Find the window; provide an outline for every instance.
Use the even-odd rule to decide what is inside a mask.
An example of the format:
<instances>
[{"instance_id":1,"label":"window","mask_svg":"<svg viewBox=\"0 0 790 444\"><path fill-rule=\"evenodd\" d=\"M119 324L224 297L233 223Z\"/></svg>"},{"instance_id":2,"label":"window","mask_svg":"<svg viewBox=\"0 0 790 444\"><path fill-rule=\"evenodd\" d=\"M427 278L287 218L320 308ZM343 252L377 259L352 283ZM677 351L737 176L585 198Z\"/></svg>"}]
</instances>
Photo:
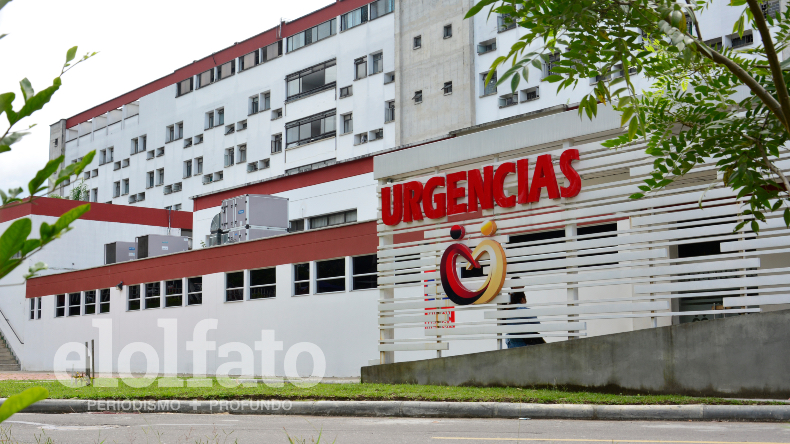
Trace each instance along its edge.
<instances>
[{"instance_id":1,"label":"window","mask_svg":"<svg viewBox=\"0 0 790 444\"><path fill-rule=\"evenodd\" d=\"M128 301L127 302L126 309L130 311L139 310L140 308L140 285L131 285L126 288L126 292Z\"/></svg>"},{"instance_id":2,"label":"window","mask_svg":"<svg viewBox=\"0 0 790 444\"><path fill-rule=\"evenodd\" d=\"M163 188L163 194L167 195L172 193L174 191L172 190L173 186L172 185L168 185ZM166 209L171 209L171 207L166 207Z\"/></svg>"},{"instance_id":3,"label":"window","mask_svg":"<svg viewBox=\"0 0 790 444\"><path fill-rule=\"evenodd\" d=\"M123 179L122 182L122 195L126 195L129 194L129 179Z\"/></svg>"},{"instance_id":4,"label":"window","mask_svg":"<svg viewBox=\"0 0 790 444\"><path fill-rule=\"evenodd\" d=\"M378 53L372 55L371 75L379 73L383 71L383 53Z\"/></svg>"},{"instance_id":5,"label":"window","mask_svg":"<svg viewBox=\"0 0 790 444\"><path fill-rule=\"evenodd\" d=\"M263 106L262 110L269 110L271 101L269 92L267 92L263 94Z\"/></svg>"},{"instance_id":6,"label":"window","mask_svg":"<svg viewBox=\"0 0 790 444\"><path fill-rule=\"evenodd\" d=\"M282 152L282 134L276 134L272 136L271 147L271 153L277 153Z\"/></svg>"},{"instance_id":7,"label":"window","mask_svg":"<svg viewBox=\"0 0 790 444\"><path fill-rule=\"evenodd\" d=\"M55 317L65 317L66 295L61 293L60 295L56 295L55 302L56 302L55 309Z\"/></svg>"},{"instance_id":8,"label":"window","mask_svg":"<svg viewBox=\"0 0 790 444\"><path fill-rule=\"evenodd\" d=\"M224 109L219 109L216 111L217 117L216 125L219 126L220 126L224 125Z\"/></svg>"},{"instance_id":9,"label":"window","mask_svg":"<svg viewBox=\"0 0 790 444\"><path fill-rule=\"evenodd\" d=\"M183 138L183 122L179 123L178 122L175 126L176 133L175 136L175 140L177 140Z\"/></svg>"},{"instance_id":10,"label":"window","mask_svg":"<svg viewBox=\"0 0 790 444\"><path fill-rule=\"evenodd\" d=\"M114 181L113 190L113 197L116 198L120 196L121 194L121 182L119 181L115 182Z\"/></svg>"},{"instance_id":11,"label":"window","mask_svg":"<svg viewBox=\"0 0 790 444\"><path fill-rule=\"evenodd\" d=\"M84 291L84 314L87 315L96 313L96 290Z\"/></svg>"},{"instance_id":12,"label":"window","mask_svg":"<svg viewBox=\"0 0 790 444\"><path fill-rule=\"evenodd\" d=\"M276 109L272 111L271 120L276 120L282 117L283 116L281 107L280 109Z\"/></svg>"},{"instance_id":13,"label":"window","mask_svg":"<svg viewBox=\"0 0 790 444\"><path fill-rule=\"evenodd\" d=\"M188 160L183 162L183 178L188 178L192 176L192 160Z\"/></svg>"},{"instance_id":14,"label":"window","mask_svg":"<svg viewBox=\"0 0 790 444\"><path fill-rule=\"evenodd\" d=\"M337 159L327 159L327 160L316 162L310 164L304 165L298 167L287 169L285 171L285 175L288 175L300 173L313 170L324 167L333 165L337 163Z\"/></svg>"},{"instance_id":15,"label":"window","mask_svg":"<svg viewBox=\"0 0 790 444\"><path fill-rule=\"evenodd\" d=\"M622 64L618 64L613 67L612 76L613 78L624 77L624 71L623 66ZM637 68L632 66L629 66L628 71L629 76L637 73Z\"/></svg>"},{"instance_id":16,"label":"window","mask_svg":"<svg viewBox=\"0 0 790 444\"><path fill-rule=\"evenodd\" d=\"M98 169L95 169L91 171L90 176L91 177L97 177L98 175Z\"/></svg>"},{"instance_id":17,"label":"window","mask_svg":"<svg viewBox=\"0 0 790 444\"><path fill-rule=\"evenodd\" d=\"M413 49L417 49L421 48L421 36L417 36L413 38Z\"/></svg>"},{"instance_id":18,"label":"window","mask_svg":"<svg viewBox=\"0 0 790 444\"><path fill-rule=\"evenodd\" d=\"M259 109L259 97L260 96L256 95L250 98L250 106L248 114L250 115L258 113Z\"/></svg>"},{"instance_id":19,"label":"window","mask_svg":"<svg viewBox=\"0 0 790 444\"><path fill-rule=\"evenodd\" d=\"M196 277L192 278L187 278L187 305L198 305L202 304L202 277Z\"/></svg>"},{"instance_id":20,"label":"window","mask_svg":"<svg viewBox=\"0 0 790 444\"><path fill-rule=\"evenodd\" d=\"M539 98L539 87L535 87L529 88L521 91L520 103L536 100Z\"/></svg>"},{"instance_id":21,"label":"window","mask_svg":"<svg viewBox=\"0 0 790 444\"><path fill-rule=\"evenodd\" d=\"M41 317L41 297L35 298L29 298L29 319L31 320L40 319Z\"/></svg>"},{"instance_id":22,"label":"window","mask_svg":"<svg viewBox=\"0 0 790 444\"><path fill-rule=\"evenodd\" d=\"M79 316L81 312L81 293L72 293L68 295L69 301L68 316Z\"/></svg>"},{"instance_id":23,"label":"window","mask_svg":"<svg viewBox=\"0 0 790 444\"><path fill-rule=\"evenodd\" d=\"M293 220L289 221L289 225L288 232L299 232L304 231L304 219L296 219L298 220Z\"/></svg>"},{"instance_id":24,"label":"window","mask_svg":"<svg viewBox=\"0 0 790 444\"><path fill-rule=\"evenodd\" d=\"M122 168L124 168L129 167L130 163L130 159L128 158L122 160Z\"/></svg>"},{"instance_id":25,"label":"window","mask_svg":"<svg viewBox=\"0 0 790 444\"><path fill-rule=\"evenodd\" d=\"M250 299L272 298L276 296L276 268L265 268L267 269L251 270L250 273Z\"/></svg>"},{"instance_id":26,"label":"window","mask_svg":"<svg viewBox=\"0 0 790 444\"><path fill-rule=\"evenodd\" d=\"M247 150L246 145L239 145L238 148L238 163L245 163L246 161L246 154Z\"/></svg>"},{"instance_id":27,"label":"window","mask_svg":"<svg viewBox=\"0 0 790 444\"><path fill-rule=\"evenodd\" d=\"M444 95L447 95L452 94L452 81L448 82L445 82L443 87L442 89L444 93Z\"/></svg>"},{"instance_id":28,"label":"window","mask_svg":"<svg viewBox=\"0 0 790 444\"><path fill-rule=\"evenodd\" d=\"M164 184L165 179L164 172L164 168L162 168L157 170L157 186L160 186Z\"/></svg>"},{"instance_id":29,"label":"window","mask_svg":"<svg viewBox=\"0 0 790 444\"><path fill-rule=\"evenodd\" d=\"M161 287L160 282L151 283L145 284L145 309L161 308Z\"/></svg>"},{"instance_id":30,"label":"window","mask_svg":"<svg viewBox=\"0 0 790 444\"><path fill-rule=\"evenodd\" d=\"M350 113L342 116L343 120L343 134L345 134L353 132L353 121L352 114Z\"/></svg>"},{"instance_id":31,"label":"window","mask_svg":"<svg viewBox=\"0 0 790 444\"><path fill-rule=\"evenodd\" d=\"M310 228L313 229L336 225L345 223L356 222L357 209L315 217L310 218Z\"/></svg>"},{"instance_id":32,"label":"window","mask_svg":"<svg viewBox=\"0 0 790 444\"><path fill-rule=\"evenodd\" d=\"M136 196L136 201L139 202L144 201L145 199L145 194L143 191L142 193L138 193Z\"/></svg>"},{"instance_id":33,"label":"window","mask_svg":"<svg viewBox=\"0 0 790 444\"><path fill-rule=\"evenodd\" d=\"M706 45L713 49L717 51L721 51L723 47L722 42L722 38L719 37L719 38L708 40L704 42Z\"/></svg>"},{"instance_id":34,"label":"window","mask_svg":"<svg viewBox=\"0 0 790 444\"><path fill-rule=\"evenodd\" d=\"M174 307L183 305L183 279L177 279L175 280L165 281L165 307Z\"/></svg>"},{"instance_id":35,"label":"window","mask_svg":"<svg viewBox=\"0 0 790 444\"><path fill-rule=\"evenodd\" d=\"M555 75L556 73L552 71L557 65L560 59L560 53L556 51L556 53L549 55L543 64L543 79L551 75Z\"/></svg>"},{"instance_id":36,"label":"window","mask_svg":"<svg viewBox=\"0 0 790 444\"><path fill-rule=\"evenodd\" d=\"M365 5L348 13L341 15L340 19L341 21L341 31L343 31L359 25L363 23L367 22L368 18L367 9L367 5Z\"/></svg>"},{"instance_id":37,"label":"window","mask_svg":"<svg viewBox=\"0 0 790 444\"><path fill-rule=\"evenodd\" d=\"M369 289L377 288L377 255L371 255L352 257L352 290Z\"/></svg>"},{"instance_id":38,"label":"window","mask_svg":"<svg viewBox=\"0 0 790 444\"><path fill-rule=\"evenodd\" d=\"M203 142L203 135L201 134L194 137L194 145L195 145L199 144Z\"/></svg>"},{"instance_id":39,"label":"window","mask_svg":"<svg viewBox=\"0 0 790 444\"><path fill-rule=\"evenodd\" d=\"M323 293L345 291L345 258L336 259L316 262L316 269L317 273L316 282L316 293Z\"/></svg>"},{"instance_id":40,"label":"window","mask_svg":"<svg viewBox=\"0 0 790 444\"><path fill-rule=\"evenodd\" d=\"M193 91L193 78L191 77L178 83L177 84L176 98Z\"/></svg>"},{"instance_id":41,"label":"window","mask_svg":"<svg viewBox=\"0 0 790 444\"><path fill-rule=\"evenodd\" d=\"M239 65L239 72L244 70L249 69L259 64L259 51L255 49L255 51L247 54L241 57Z\"/></svg>"},{"instance_id":42,"label":"window","mask_svg":"<svg viewBox=\"0 0 790 444\"><path fill-rule=\"evenodd\" d=\"M166 128L166 143L175 140L175 125L171 125Z\"/></svg>"},{"instance_id":43,"label":"window","mask_svg":"<svg viewBox=\"0 0 790 444\"><path fill-rule=\"evenodd\" d=\"M231 124L225 127L224 135L229 135L235 132L235 125Z\"/></svg>"},{"instance_id":44,"label":"window","mask_svg":"<svg viewBox=\"0 0 790 444\"><path fill-rule=\"evenodd\" d=\"M262 49L262 63L267 61L272 60L282 55L282 40L280 40L267 46Z\"/></svg>"},{"instance_id":45,"label":"window","mask_svg":"<svg viewBox=\"0 0 790 444\"><path fill-rule=\"evenodd\" d=\"M499 108L503 108L515 105L518 103L518 95L515 93L509 93L499 97Z\"/></svg>"},{"instance_id":46,"label":"window","mask_svg":"<svg viewBox=\"0 0 790 444\"><path fill-rule=\"evenodd\" d=\"M229 149L225 149L224 160L224 166L227 167L234 165L234 149L232 148L227 148Z\"/></svg>"},{"instance_id":47,"label":"window","mask_svg":"<svg viewBox=\"0 0 790 444\"><path fill-rule=\"evenodd\" d=\"M445 25L443 29L443 38L446 39L451 38L452 36L452 25Z\"/></svg>"},{"instance_id":48,"label":"window","mask_svg":"<svg viewBox=\"0 0 790 444\"><path fill-rule=\"evenodd\" d=\"M496 82L497 80L497 76L496 71L487 85L485 82L488 73L484 73L480 75L481 79L481 89L483 92L483 96L491 95L496 94L497 90Z\"/></svg>"},{"instance_id":49,"label":"window","mask_svg":"<svg viewBox=\"0 0 790 444\"><path fill-rule=\"evenodd\" d=\"M333 35L336 33L336 19L332 19L328 21L287 38L287 51L290 52Z\"/></svg>"},{"instance_id":50,"label":"window","mask_svg":"<svg viewBox=\"0 0 790 444\"><path fill-rule=\"evenodd\" d=\"M154 171L151 171L147 173L146 184L146 189L154 187Z\"/></svg>"},{"instance_id":51,"label":"window","mask_svg":"<svg viewBox=\"0 0 790 444\"><path fill-rule=\"evenodd\" d=\"M219 80L221 80L229 77L235 73L235 60L232 60L220 66L217 69L217 76Z\"/></svg>"},{"instance_id":52,"label":"window","mask_svg":"<svg viewBox=\"0 0 790 444\"><path fill-rule=\"evenodd\" d=\"M207 113L206 114L205 125L205 129L207 130L212 128L215 126L214 123L214 112L212 111Z\"/></svg>"},{"instance_id":53,"label":"window","mask_svg":"<svg viewBox=\"0 0 790 444\"><path fill-rule=\"evenodd\" d=\"M350 97L353 93L353 89L351 85L348 85L350 86L340 88L340 95L339 93L340 98Z\"/></svg>"},{"instance_id":54,"label":"window","mask_svg":"<svg viewBox=\"0 0 790 444\"><path fill-rule=\"evenodd\" d=\"M106 156L106 150L100 150L100 165L107 163Z\"/></svg>"},{"instance_id":55,"label":"window","mask_svg":"<svg viewBox=\"0 0 790 444\"><path fill-rule=\"evenodd\" d=\"M239 301L243 300L244 286L244 271L238 271L240 272L226 273L226 302L235 301Z\"/></svg>"},{"instance_id":56,"label":"window","mask_svg":"<svg viewBox=\"0 0 790 444\"><path fill-rule=\"evenodd\" d=\"M286 124L286 148L297 146L335 136L335 109L317 114Z\"/></svg>"},{"instance_id":57,"label":"window","mask_svg":"<svg viewBox=\"0 0 790 444\"><path fill-rule=\"evenodd\" d=\"M394 0L379 0L373 2L369 4L370 9L369 13L371 21L375 19L386 14L393 12L394 8Z\"/></svg>"},{"instance_id":58,"label":"window","mask_svg":"<svg viewBox=\"0 0 790 444\"><path fill-rule=\"evenodd\" d=\"M516 22L514 18L507 14L500 14L497 19L498 21L498 32L502 32L516 28Z\"/></svg>"},{"instance_id":59,"label":"window","mask_svg":"<svg viewBox=\"0 0 790 444\"><path fill-rule=\"evenodd\" d=\"M763 12L764 17L767 19L770 17L775 20L780 11L780 1L766 1L765 3L761 3L760 6Z\"/></svg>"},{"instance_id":60,"label":"window","mask_svg":"<svg viewBox=\"0 0 790 444\"><path fill-rule=\"evenodd\" d=\"M248 173L257 171L259 169L258 166L258 162L252 162L247 165L247 171Z\"/></svg>"},{"instance_id":61,"label":"window","mask_svg":"<svg viewBox=\"0 0 790 444\"><path fill-rule=\"evenodd\" d=\"M184 140L184 148L187 148L192 146L193 145L193 141L192 138L188 138Z\"/></svg>"},{"instance_id":62,"label":"window","mask_svg":"<svg viewBox=\"0 0 790 444\"><path fill-rule=\"evenodd\" d=\"M146 159L149 160L154 159L155 155L155 151L148 151Z\"/></svg>"},{"instance_id":63,"label":"window","mask_svg":"<svg viewBox=\"0 0 790 444\"><path fill-rule=\"evenodd\" d=\"M203 172L203 157L199 157L195 159L196 166L194 175L202 174Z\"/></svg>"},{"instance_id":64,"label":"window","mask_svg":"<svg viewBox=\"0 0 790 444\"><path fill-rule=\"evenodd\" d=\"M216 171L213 175L213 180L214 182L223 180L224 176L224 173L221 171L217 172Z\"/></svg>"},{"instance_id":65,"label":"window","mask_svg":"<svg viewBox=\"0 0 790 444\"><path fill-rule=\"evenodd\" d=\"M384 84L386 84L391 83L395 81L395 72L393 71L394 72L385 73L384 78Z\"/></svg>"},{"instance_id":66,"label":"window","mask_svg":"<svg viewBox=\"0 0 790 444\"><path fill-rule=\"evenodd\" d=\"M182 189L182 183L180 182L176 183L175 182L172 186L172 192L180 192ZM176 205L176 207L180 207L180 205Z\"/></svg>"},{"instance_id":67,"label":"window","mask_svg":"<svg viewBox=\"0 0 790 444\"><path fill-rule=\"evenodd\" d=\"M268 169L270 166L270 159L268 158L259 161L259 168L262 169Z\"/></svg>"},{"instance_id":68,"label":"window","mask_svg":"<svg viewBox=\"0 0 790 444\"><path fill-rule=\"evenodd\" d=\"M181 211L182 209L182 204L177 204L174 206L174 210L177 211ZM179 190L176 191L180 191L180 183L178 184L174 184L174 186L175 188L175 185L179 185Z\"/></svg>"},{"instance_id":69,"label":"window","mask_svg":"<svg viewBox=\"0 0 790 444\"><path fill-rule=\"evenodd\" d=\"M197 75L198 83L197 88L201 88L210 85L214 80L214 68L201 73Z\"/></svg>"},{"instance_id":70,"label":"window","mask_svg":"<svg viewBox=\"0 0 790 444\"><path fill-rule=\"evenodd\" d=\"M378 130L371 131L369 136L369 140L372 141L383 139L383 129L376 129Z\"/></svg>"},{"instance_id":71,"label":"window","mask_svg":"<svg viewBox=\"0 0 790 444\"><path fill-rule=\"evenodd\" d=\"M237 126L236 131L242 131L247 129L247 120L243 120L238 122L237 121Z\"/></svg>"},{"instance_id":72,"label":"window","mask_svg":"<svg viewBox=\"0 0 790 444\"><path fill-rule=\"evenodd\" d=\"M368 139L368 137L367 133L362 133L354 136L354 145L358 145L362 144L367 143Z\"/></svg>"},{"instance_id":73,"label":"window","mask_svg":"<svg viewBox=\"0 0 790 444\"><path fill-rule=\"evenodd\" d=\"M422 90L418 90L420 91L415 91L415 93L412 99L416 105L417 104L422 103Z\"/></svg>"},{"instance_id":74,"label":"window","mask_svg":"<svg viewBox=\"0 0 790 444\"><path fill-rule=\"evenodd\" d=\"M327 89L333 88L336 81L336 64L335 60L331 60L286 76L287 90L287 100L293 100L309 94Z\"/></svg>"},{"instance_id":75,"label":"window","mask_svg":"<svg viewBox=\"0 0 790 444\"><path fill-rule=\"evenodd\" d=\"M734 49L746 46L753 44L753 35L751 31L745 31L742 37L737 34L731 35L731 47Z\"/></svg>"},{"instance_id":76,"label":"window","mask_svg":"<svg viewBox=\"0 0 790 444\"><path fill-rule=\"evenodd\" d=\"M310 293L310 263L303 263L301 264L294 264L294 295L305 295Z\"/></svg>"},{"instance_id":77,"label":"window","mask_svg":"<svg viewBox=\"0 0 790 444\"><path fill-rule=\"evenodd\" d=\"M90 195L91 193L91 198L90 202L98 202L98 188L95 188L91 190Z\"/></svg>"},{"instance_id":78,"label":"window","mask_svg":"<svg viewBox=\"0 0 790 444\"><path fill-rule=\"evenodd\" d=\"M391 101L385 102L385 123L393 122L395 119L395 100Z\"/></svg>"},{"instance_id":79,"label":"window","mask_svg":"<svg viewBox=\"0 0 790 444\"><path fill-rule=\"evenodd\" d=\"M100 292L100 302L99 313L110 313L110 289L101 289Z\"/></svg>"}]
</instances>

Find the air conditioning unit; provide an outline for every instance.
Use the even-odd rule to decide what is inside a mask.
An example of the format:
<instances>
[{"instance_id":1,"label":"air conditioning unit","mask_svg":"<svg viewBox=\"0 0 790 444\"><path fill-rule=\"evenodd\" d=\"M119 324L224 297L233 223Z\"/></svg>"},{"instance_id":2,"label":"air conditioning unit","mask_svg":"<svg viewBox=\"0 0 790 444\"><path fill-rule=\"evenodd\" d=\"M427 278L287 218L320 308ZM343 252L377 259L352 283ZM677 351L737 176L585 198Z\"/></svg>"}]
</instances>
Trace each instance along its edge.
<instances>
[{"instance_id":1,"label":"air conditioning unit","mask_svg":"<svg viewBox=\"0 0 790 444\"><path fill-rule=\"evenodd\" d=\"M134 260L137 258L137 246L136 242L115 242L111 243L105 244L105 265L124 262Z\"/></svg>"},{"instance_id":2,"label":"air conditioning unit","mask_svg":"<svg viewBox=\"0 0 790 444\"><path fill-rule=\"evenodd\" d=\"M226 232L251 229L256 230L253 234L245 232L243 240L248 240L280 234L286 234L288 226L288 198L266 195L244 195L224 200L221 207L219 231ZM240 240L241 233L235 239Z\"/></svg>"},{"instance_id":3,"label":"air conditioning unit","mask_svg":"<svg viewBox=\"0 0 790 444\"><path fill-rule=\"evenodd\" d=\"M142 259L144 258L155 257L189 250L189 245L190 241L189 237L181 236L151 235L136 237L138 252L138 258Z\"/></svg>"}]
</instances>

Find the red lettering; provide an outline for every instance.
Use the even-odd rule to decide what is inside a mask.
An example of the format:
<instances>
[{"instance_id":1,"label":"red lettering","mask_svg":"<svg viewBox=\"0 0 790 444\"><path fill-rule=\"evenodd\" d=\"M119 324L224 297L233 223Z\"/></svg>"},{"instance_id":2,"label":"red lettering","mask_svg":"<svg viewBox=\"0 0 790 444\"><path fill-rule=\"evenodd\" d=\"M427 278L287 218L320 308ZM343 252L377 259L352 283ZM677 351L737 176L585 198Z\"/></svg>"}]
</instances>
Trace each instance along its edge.
<instances>
[{"instance_id":1,"label":"red lettering","mask_svg":"<svg viewBox=\"0 0 790 444\"><path fill-rule=\"evenodd\" d=\"M575 197L579 194L581 187L581 180L577 171L573 168L572 163L573 160L580 160L578 149L568 149L562 153L560 160L560 167L562 172L569 182L568 187L561 187L561 196L565 198Z\"/></svg>"},{"instance_id":2,"label":"red lettering","mask_svg":"<svg viewBox=\"0 0 790 444\"><path fill-rule=\"evenodd\" d=\"M391 187L386 187L382 189L382 219L385 224L389 226L394 226L401 222L402 214L403 188L403 184L398 184ZM391 197L394 188L394 206Z\"/></svg>"},{"instance_id":3,"label":"red lettering","mask_svg":"<svg viewBox=\"0 0 790 444\"><path fill-rule=\"evenodd\" d=\"M538 156L530 190L528 200L530 202L537 202L540 198L541 188L546 187L550 199L558 199L560 195L558 186L551 159L551 155L546 154Z\"/></svg>"},{"instance_id":4,"label":"red lettering","mask_svg":"<svg viewBox=\"0 0 790 444\"><path fill-rule=\"evenodd\" d=\"M423 220L422 212L420 204L423 192L423 184L417 181L406 182L404 186L404 199L403 222L410 222L413 220L419 221Z\"/></svg>"},{"instance_id":5,"label":"red lettering","mask_svg":"<svg viewBox=\"0 0 790 444\"><path fill-rule=\"evenodd\" d=\"M493 209L493 196L492 189L494 189L492 182L494 181L493 166L486 166L482 177L479 169L468 170L468 187L469 191L468 204L468 212L473 212L478 210L478 201L482 209Z\"/></svg>"},{"instance_id":6,"label":"red lettering","mask_svg":"<svg viewBox=\"0 0 790 444\"><path fill-rule=\"evenodd\" d=\"M526 204L528 201L529 184L528 173L528 167L529 163L528 159L521 159L516 162L517 164L518 193L517 202L520 204Z\"/></svg>"},{"instance_id":7,"label":"red lettering","mask_svg":"<svg viewBox=\"0 0 790 444\"><path fill-rule=\"evenodd\" d=\"M497 203L497 205L503 208L509 208L515 206L516 202L516 196L505 196L504 182L508 174L516 172L516 165L512 162L508 162L500 165L497 169L494 178L494 197Z\"/></svg>"},{"instance_id":8,"label":"red lettering","mask_svg":"<svg viewBox=\"0 0 790 444\"><path fill-rule=\"evenodd\" d=\"M433 177L428 180L424 186L422 203L425 216L430 219L438 219L446 216L446 204L445 193L433 194L436 188L445 186L445 177Z\"/></svg>"},{"instance_id":9,"label":"red lettering","mask_svg":"<svg viewBox=\"0 0 790 444\"><path fill-rule=\"evenodd\" d=\"M463 198L466 194L466 189L462 186L457 186L457 182L466 180L467 176L467 171L458 171L460 172L452 173L447 175L447 214L450 215L465 213L467 212L467 204L458 204L456 199Z\"/></svg>"}]
</instances>

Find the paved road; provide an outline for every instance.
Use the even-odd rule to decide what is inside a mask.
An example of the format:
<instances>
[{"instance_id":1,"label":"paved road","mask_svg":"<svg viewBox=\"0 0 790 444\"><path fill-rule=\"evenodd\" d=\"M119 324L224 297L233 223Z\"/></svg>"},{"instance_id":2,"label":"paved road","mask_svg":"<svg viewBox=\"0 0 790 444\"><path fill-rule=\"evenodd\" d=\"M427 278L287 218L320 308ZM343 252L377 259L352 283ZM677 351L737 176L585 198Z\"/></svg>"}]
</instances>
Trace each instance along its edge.
<instances>
[{"instance_id":1,"label":"paved road","mask_svg":"<svg viewBox=\"0 0 790 444\"><path fill-rule=\"evenodd\" d=\"M338 418L322 417L170 414L68 414L64 415L18 414L3 424L0 442L44 443L48 436L55 443L167 443L287 443L286 431L293 437L311 444L318 436L319 430L323 430L322 442L344 444L430 443L437 444L539 443L610 443L614 444L633 443L717 444L722 443L790 443L790 424L768 423L682 422L624 422L552 420L450 419L394 418Z\"/></svg>"}]
</instances>

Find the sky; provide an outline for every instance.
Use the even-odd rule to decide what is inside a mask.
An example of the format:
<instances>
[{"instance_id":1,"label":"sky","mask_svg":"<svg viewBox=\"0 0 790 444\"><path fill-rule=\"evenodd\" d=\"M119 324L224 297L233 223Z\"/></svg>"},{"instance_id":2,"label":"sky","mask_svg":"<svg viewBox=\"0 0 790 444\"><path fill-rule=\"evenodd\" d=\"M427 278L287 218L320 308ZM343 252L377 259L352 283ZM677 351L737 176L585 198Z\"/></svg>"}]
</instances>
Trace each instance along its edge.
<instances>
[{"instance_id":1,"label":"sky","mask_svg":"<svg viewBox=\"0 0 790 444\"><path fill-rule=\"evenodd\" d=\"M23 186L48 162L49 125L74 115L170 73L181 67L277 25L280 19L292 20L334 2L330 0L300 0L294 3L270 0L234 0L210 1L138 0L130 2L100 0L13 0L0 11L0 34L8 34L0 43L0 52L4 61L0 76L0 91L16 93L14 109L18 110L23 104L19 81L27 76L36 92L51 85L65 61L66 50L78 45L78 57L88 52L99 52L96 56L74 68L63 77L63 85L44 108L15 125L14 130L22 130L33 124L30 134L12 146L12 151L0 154L0 190ZM0 132L7 129L7 120L4 114L0 120Z\"/></svg>"}]
</instances>

